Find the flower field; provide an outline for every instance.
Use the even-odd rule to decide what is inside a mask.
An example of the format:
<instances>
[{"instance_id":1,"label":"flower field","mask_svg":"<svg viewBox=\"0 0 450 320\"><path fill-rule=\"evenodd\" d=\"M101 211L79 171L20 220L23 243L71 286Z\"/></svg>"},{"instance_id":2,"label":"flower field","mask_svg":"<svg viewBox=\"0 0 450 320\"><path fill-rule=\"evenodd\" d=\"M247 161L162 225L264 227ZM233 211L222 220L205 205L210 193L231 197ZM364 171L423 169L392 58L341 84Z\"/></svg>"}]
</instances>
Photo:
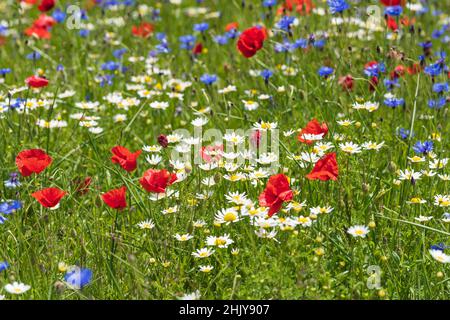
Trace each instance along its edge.
<instances>
[{"instance_id":1,"label":"flower field","mask_svg":"<svg viewBox=\"0 0 450 320\"><path fill-rule=\"evenodd\" d=\"M1 154L0 221L0 300L207 299L302 299L448 299L450 292L450 239L449 88L450 0L88 0L4 0L0 2L0 148Z\"/></svg>"}]
</instances>

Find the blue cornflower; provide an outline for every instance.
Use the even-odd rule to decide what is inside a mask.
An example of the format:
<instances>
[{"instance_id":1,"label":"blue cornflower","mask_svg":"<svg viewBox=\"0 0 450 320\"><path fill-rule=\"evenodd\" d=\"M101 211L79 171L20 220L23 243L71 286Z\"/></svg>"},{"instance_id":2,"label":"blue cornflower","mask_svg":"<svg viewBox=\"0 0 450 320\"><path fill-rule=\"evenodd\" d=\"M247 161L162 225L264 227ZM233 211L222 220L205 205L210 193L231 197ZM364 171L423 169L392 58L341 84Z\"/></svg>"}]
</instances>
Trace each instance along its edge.
<instances>
[{"instance_id":1,"label":"blue cornflower","mask_svg":"<svg viewBox=\"0 0 450 320\"><path fill-rule=\"evenodd\" d=\"M203 33L204 32L209 29L209 24L205 22L197 24L194 24L193 30L196 31Z\"/></svg>"},{"instance_id":2,"label":"blue cornflower","mask_svg":"<svg viewBox=\"0 0 450 320\"><path fill-rule=\"evenodd\" d=\"M192 35L186 35L178 37L181 44L180 47L181 49L190 50L194 47L196 39L196 37Z\"/></svg>"},{"instance_id":3,"label":"blue cornflower","mask_svg":"<svg viewBox=\"0 0 450 320\"><path fill-rule=\"evenodd\" d=\"M326 40L324 39L317 39L319 40L315 40L313 43L313 46L317 48L319 48L319 49L324 47L326 43Z\"/></svg>"},{"instance_id":4,"label":"blue cornflower","mask_svg":"<svg viewBox=\"0 0 450 320\"><path fill-rule=\"evenodd\" d=\"M263 5L264 7L268 7L270 8L276 6L277 1L275 0L265 0L263 1Z\"/></svg>"},{"instance_id":5,"label":"blue cornflower","mask_svg":"<svg viewBox=\"0 0 450 320\"><path fill-rule=\"evenodd\" d=\"M368 65L364 70L365 75L369 77L378 77L380 73L381 73L385 72L386 68L384 64L385 63L375 63Z\"/></svg>"},{"instance_id":6,"label":"blue cornflower","mask_svg":"<svg viewBox=\"0 0 450 320\"><path fill-rule=\"evenodd\" d=\"M447 101L446 97L441 97L435 100L432 99L428 100L428 106L433 109L440 109L446 105Z\"/></svg>"},{"instance_id":7,"label":"blue cornflower","mask_svg":"<svg viewBox=\"0 0 450 320\"><path fill-rule=\"evenodd\" d=\"M448 92L449 90L449 86L447 82L443 82L445 83L437 83L433 85L433 90L434 92L439 93Z\"/></svg>"},{"instance_id":8,"label":"blue cornflower","mask_svg":"<svg viewBox=\"0 0 450 320\"><path fill-rule=\"evenodd\" d=\"M125 48L121 48L123 49L118 49L114 51L113 52L113 56L118 59L120 59L127 51L127 49Z\"/></svg>"},{"instance_id":9,"label":"blue cornflower","mask_svg":"<svg viewBox=\"0 0 450 320\"><path fill-rule=\"evenodd\" d=\"M399 128L398 130L398 134L402 139L406 139L409 138L410 134L410 130L402 128Z\"/></svg>"},{"instance_id":10,"label":"blue cornflower","mask_svg":"<svg viewBox=\"0 0 450 320\"><path fill-rule=\"evenodd\" d=\"M14 172L10 174L10 178L8 180L4 181L4 184L6 188L15 188L21 185L21 184L18 178L18 173L16 172Z\"/></svg>"},{"instance_id":11,"label":"blue cornflower","mask_svg":"<svg viewBox=\"0 0 450 320\"><path fill-rule=\"evenodd\" d=\"M385 14L391 16L399 16L402 12L403 11L402 6L398 6L400 5L396 6L389 6L385 8Z\"/></svg>"},{"instance_id":12,"label":"blue cornflower","mask_svg":"<svg viewBox=\"0 0 450 320\"><path fill-rule=\"evenodd\" d=\"M153 20L160 20L160 11L161 13L160 9L154 9L153 8L152 13L151 15Z\"/></svg>"},{"instance_id":13,"label":"blue cornflower","mask_svg":"<svg viewBox=\"0 0 450 320\"><path fill-rule=\"evenodd\" d=\"M350 8L350 5L344 0L327 0L328 5L332 14L340 13Z\"/></svg>"},{"instance_id":14,"label":"blue cornflower","mask_svg":"<svg viewBox=\"0 0 450 320\"><path fill-rule=\"evenodd\" d=\"M324 67L319 68L318 72L319 76L327 78L325 77L327 77L333 73L334 71L334 69L330 67L322 66Z\"/></svg>"},{"instance_id":15,"label":"blue cornflower","mask_svg":"<svg viewBox=\"0 0 450 320\"><path fill-rule=\"evenodd\" d=\"M5 36L8 30L8 28L6 26L2 25L0 25L0 34L1 36Z\"/></svg>"},{"instance_id":16,"label":"blue cornflower","mask_svg":"<svg viewBox=\"0 0 450 320\"><path fill-rule=\"evenodd\" d=\"M0 272L6 270L9 266L9 264L5 261L1 262L0 260Z\"/></svg>"},{"instance_id":17,"label":"blue cornflower","mask_svg":"<svg viewBox=\"0 0 450 320\"><path fill-rule=\"evenodd\" d=\"M15 212L19 209L22 208L22 204L20 201L16 200L11 200L7 201L0 203L0 213L3 214L8 215Z\"/></svg>"},{"instance_id":18,"label":"blue cornflower","mask_svg":"<svg viewBox=\"0 0 450 320\"><path fill-rule=\"evenodd\" d=\"M265 70L262 70L260 74L263 78L265 82L268 82L269 78L273 75L273 72L272 71L268 69L263 69Z\"/></svg>"},{"instance_id":19,"label":"blue cornflower","mask_svg":"<svg viewBox=\"0 0 450 320\"><path fill-rule=\"evenodd\" d=\"M4 69L0 69L0 74L1 76L5 76L7 74L11 73L11 69L9 68L2 68Z\"/></svg>"},{"instance_id":20,"label":"blue cornflower","mask_svg":"<svg viewBox=\"0 0 450 320\"><path fill-rule=\"evenodd\" d=\"M91 32L87 29L82 29L79 31L79 35L84 38L88 36L90 33Z\"/></svg>"},{"instance_id":21,"label":"blue cornflower","mask_svg":"<svg viewBox=\"0 0 450 320\"><path fill-rule=\"evenodd\" d=\"M13 102L11 102L10 107L12 109L18 109L22 108L23 104L25 103L26 99L19 98L15 98L17 99Z\"/></svg>"},{"instance_id":22,"label":"blue cornflower","mask_svg":"<svg viewBox=\"0 0 450 320\"><path fill-rule=\"evenodd\" d=\"M120 63L113 61L109 61L107 62L102 64L101 66L101 70L105 71L114 71L118 70L121 66Z\"/></svg>"},{"instance_id":23,"label":"blue cornflower","mask_svg":"<svg viewBox=\"0 0 450 320\"><path fill-rule=\"evenodd\" d=\"M388 91L390 91L395 87L400 87L400 85L397 78L391 79L387 78L384 80L384 84Z\"/></svg>"},{"instance_id":24,"label":"blue cornflower","mask_svg":"<svg viewBox=\"0 0 450 320\"><path fill-rule=\"evenodd\" d=\"M308 40L306 39L301 38L296 40L295 41L292 45L292 48L295 49L300 48L304 49L308 47Z\"/></svg>"},{"instance_id":25,"label":"blue cornflower","mask_svg":"<svg viewBox=\"0 0 450 320\"><path fill-rule=\"evenodd\" d=\"M155 34L155 38L159 41L165 41L167 37L166 33L160 32L159 32Z\"/></svg>"},{"instance_id":26,"label":"blue cornflower","mask_svg":"<svg viewBox=\"0 0 450 320\"><path fill-rule=\"evenodd\" d=\"M234 39L240 35L240 32L236 29L234 28L232 29L227 32L226 31L226 36L231 39Z\"/></svg>"},{"instance_id":27,"label":"blue cornflower","mask_svg":"<svg viewBox=\"0 0 450 320\"><path fill-rule=\"evenodd\" d=\"M387 96L389 97L385 97L384 104L389 107L394 108L404 105L405 101L403 98L397 98L393 96Z\"/></svg>"},{"instance_id":28,"label":"blue cornflower","mask_svg":"<svg viewBox=\"0 0 450 320\"><path fill-rule=\"evenodd\" d=\"M432 245L430 247L431 250L435 250L444 251L447 247L442 243L438 243L440 244Z\"/></svg>"},{"instance_id":29,"label":"blue cornflower","mask_svg":"<svg viewBox=\"0 0 450 320\"><path fill-rule=\"evenodd\" d=\"M62 64L58 64L56 68L56 71L60 72L64 70L64 66Z\"/></svg>"},{"instance_id":30,"label":"blue cornflower","mask_svg":"<svg viewBox=\"0 0 450 320\"><path fill-rule=\"evenodd\" d=\"M438 76L443 70L442 64L438 62L425 67L424 70L425 73L433 77Z\"/></svg>"},{"instance_id":31,"label":"blue cornflower","mask_svg":"<svg viewBox=\"0 0 450 320\"><path fill-rule=\"evenodd\" d=\"M214 41L220 45L226 45L228 42L229 38L225 35L218 35L214 37Z\"/></svg>"},{"instance_id":32,"label":"blue cornflower","mask_svg":"<svg viewBox=\"0 0 450 320\"><path fill-rule=\"evenodd\" d=\"M29 60L39 60L41 58L41 54L39 52L35 51L34 51L26 56L26 58Z\"/></svg>"},{"instance_id":33,"label":"blue cornflower","mask_svg":"<svg viewBox=\"0 0 450 320\"><path fill-rule=\"evenodd\" d=\"M66 13L60 9L58 8L56 9L55 9L52 15L52 16L58 24L59 23L63 23L66 18Z\"/></svg>"},{"instance_id":34,"label":"blue cornflower","mask_svg":"<svg viewBox=\"0 0 450 320\"><path fill-rule=\"evenodd\" d=\"M67 284L71 287L75 289L81 289L90 283L92 278L92 271L89 269L85 268L75 267L74 270L69 271L65 274L64 278Z\"/></svg>"},{"instance_id":35,"label":"blue cornflower","mask_svg":"<svg viewBox=\"0 0 450 320\"><path fill-rule=\"evenodd\" d=\"M421 154L427 154L433 150L433 142L429 140L424 142L418 141L413 147L413 149L416 153Z\"/></svg>"},{"instance_id":36,"label":"blue cornflower","mask_svg":"<svg viewBox=\"0 0 450 320\"><path fill-rule=\"evenodd\" d=\"M292 44L288 41L284 41L283 43L275 43L274 47L274 51L278 53L284 52L288 52L292 50L293 48Z\"/></svg>"},{"instance_id":37,"label":"blue cornflower","mask_svg":"<svg viewBox=\"0 0 450 320\"><path fill-rule=\"evenodd\" d=\"M432 48L432 42L430 41L427 41L419 43L419 47L420 46L424 49L428 49Z\"/></svg>"},{"instance_id":38,"label":"blue cornflower","mask_svg":"<svg viewBox=\"0 0 450 320\"><path fill-rule=\"evenodd\" d=\"M170 48L168 46L167 42L164 41L159 44L155 46L156 52L158 54L168 53L170 52Z\"/></svg>"},{"instance_id":39,"label":"blue cornflower","mask_svg":"<svg viewBox=\"0 0 450 320\"><path fill-rule=\"evenodd\" d=\"M293 22L294 24L294 22L296 18L291 16L283 16L280 20L279 22L278 20L277 26L278 28L287 32L290 30L290 27Z\"/></svg>"},{"instance_id":40,"label":"blue cornflower","mask_svg":"<svg viewBox=\"0 0 450 320\"><path fill-rule=\"evenodd\" d=\"M110 86L114 83L113 82L114 75L110 75L108 74L106 75L101 75L96 77L96 78L99 83L100 87L104 87L106 85Z\"/></svg>"},{"instance_id":41,"label":"blue cornflower","mask_svg":"<svg viewBox=\"0 0 450 320\"><path fill-rule=\"evenodd\" d=\"M433 39L437 39L441 37L443 34L444 36L445 30L443 29L439 30L434 30L431 35Z\"/></svg>"},{"instance_id":42,"label":"blue cornflower","mask_svg":"<svg viewBox=\"0 0 450 320\"><path fill-rule=\"evenodd\" d=\"M213 74L204 74L200 77L200 81L207 85L210 85L217 81L217 76Z\"/></svg>"}]
</instances>

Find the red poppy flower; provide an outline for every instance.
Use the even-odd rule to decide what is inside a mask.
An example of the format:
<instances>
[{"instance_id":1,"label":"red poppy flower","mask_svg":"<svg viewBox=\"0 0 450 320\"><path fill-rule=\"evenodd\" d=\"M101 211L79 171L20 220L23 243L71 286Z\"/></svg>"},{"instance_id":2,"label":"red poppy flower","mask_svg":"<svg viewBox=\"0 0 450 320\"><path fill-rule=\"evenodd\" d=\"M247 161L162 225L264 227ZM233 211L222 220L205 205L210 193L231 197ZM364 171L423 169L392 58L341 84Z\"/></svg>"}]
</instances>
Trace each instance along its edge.
<instances>
[{"instance_id":1,"label":"red poppy flower","mask_svg":"<svg viewBox=\"0 0 450 320\"><path fill-rule=\"evenodd\" d=\"M338 167L336 159L336 153L328 153L317 162L312 170L306 177L310 180L320 180L324 181L331 180L337 180L338 174Z\"/></svg>"},{"instance_id":2,"label":"red poppy flower","mask_svg":"<svg viewBox=\"0 0 450 320\"><path fill-rule=\"evenodd\" d=\"M236 22L230 22L232 23L228 23L225 28L225 31L228 32L234 29L235 30L237 30L239 26L240 25Z\"/></svg>"},{"instance_id":3,"label":"red poppy flower","mask_svg":"<svg viewBox=\"0 0 450 320\"><path fill-rule=\"evenodd\" d=\"M37 19L33 22L33 26L40 28L49 28L56 24L56 20L52 17L45 14L41 14L38 19Z\"/></svg>"},{"instance_id":4,"label":"red poppy flower","mask_svg":"<svg viewBox=\"0 0 450 320\"><path fill-rule=\"evenodd\" d=\"M160 170L149 169L145 172L143 176L139 181L141 185L147 192L160 193L164 193L167 187L172 184L178 179L175 173L171 173L164 169Z\"/></svg>"},{"instance_id":5,"label":"red poppy flower","mask_svg":"<svg viewBox=\"0 0 450 320\"><path fill-rule=\"evenodd\" d=\"M28 36L31 37L35 37L39 39L49 39L51 38L51 34L48 30L47 28L38 27L33 25L34 26L28 27L30 28L25 29L24 33Z\"/></svg>"},{"instance_id":6,"label":"red poppy flower","mask_svg":"<svg viewBox=\"0 0 450 320\"><path fill-rule=\"evenodd\" d=\"M381 3L386 6L397 6L401 5L401 6L405 5L406 0L380 0Z\"/></svg>"},{"instance_id":7,"label":"red poppy flower","mask_svg":"<svg viewBox=\"0 0 450 320\"><path fill-rule=\"evenodd\" d=\"M286 0L282 5L277 11L278 16L279 15L284 14L285 11L291 11L291 12L295 9L299 14L303 14L303 9L305 9L305 14L310 14L310 13L315 6L314 5L311 0Z\"/></svg>"},{"instance_id":8,"label":"red poppy flower","mask_svg":"<svg viewBox=\"0 0 450 320\"><path fill-rule=\"evenodd\" d=\"M421 67L420 64L416 63L413 64L413 65L407 68L407 71L409 75L414 75L420 72L421 71Z\"/></svg>"},{"instance_id":9,"label":"red poppy flower","mask_svg":"<svg viewBox=\"0 0 450 320\"><path fill-rule=\"evenodd\" d=\"M203 47L202 43L197 43L192 50L192 52L194 55L198 55L202 53Z\"/></svg>"},{"instance_id":10,"label":"red poppy flower","mask_svg":"<svg viewBox=\"0 0 450 320\"><path fill-rule=\"evenodd\" d=\"M142 22L140 25L132 27L132 34L138 37L145 38L149 37L153 32L154 30L154 25L150 23L146 22Z\"/></svg>"},{"instance_id":11,"label":"red poppy flower","mask_svg":"<svg viewBox=\"0 0 450 320\"><path fill-rule=\"evenodd\" d=\"M305 128L302 129L297 138L300 142L308 144L312 144L315 140L319 140L323 138L327 133L328 132L328 128L325 122L324 121L321 125L316 119L314 119L309 122L308 123Z\"/></svg>"},{"instance_id":12,"label":"red poppy flower","mask_svg":"<svg viewBox=\"0 0 450 320\"><path fill-rule=\"evenodd\" d=\"M219 161L222 157L223 153L223 145L211 145L209 146L203 146L200 151L200 154L203 160L208 163L213 162Z\"/></svg>"},{"instance_id":13,"label":"red poppy flower","mask_svg":"<svg viewBox=\"0 0 450 320\"><path fill-rule=\"evenodd\" d=\"M61 190L58 188L47 188L39 191L35 192L30 196L34 197L42 206L49 208L53 208L57 206L62 198L66 193L65 191Z\"/></svg>"},{"instance_id":14,"label":"red poppy flower","mask_svg":"<svg viewBox=\"0 0 450 320\"><path fill-rule=\"evenodd\" d=\"M399 29L398 26L398 25L396 21L393 17L389 16L387 18L387 26L389 29L393 31L397 31Z\"/></svg>"},{"instance_id":15,"label":"red poppy flower","mask_svg":"<svg viewBox=\"0 0 450 320\"><path fill-rule=\"evenodd\" d=\"M46 78L35 76L30 76L25 81L27 85L34 88L38 88L45 87L47 86L49 82Z\"/></svg>"},{"instance_id":16,"label":"red poppy flower","mask_svg":"<svg viewBox=\"0 0 450 320\"><path fill-rule=\"evenodd\" d=\"M394 69L390 74L390 78L393 79L395 79L404 76L406 72L406 68L402 65L399 65L394 68Z\"/></svg>"},{"instance_id":17,"label":"red poppy flower","mask_svg":"<svg viewBox=\"0 0 450 320\"><path fill-rule=\"evenodd\" d=\"M139 155L140 155L142 151L141 150L135 151L137 152L132 153L126 148L122 146L117 146L110 149L113 154L113 155L110 160L114 163L118 163L123 169L129 172L133 171L136 169L137 165L137 159Z\"/></svg>"},{"instance_id":18,"label":"red poppy flower","mask_svg":"<svg viewBox=\"0 0 450 320\"><path fill-rule=\"evenodd\" d=\"M16 164L21 175L25 177L29 176L33 173L39 174L41 172L48 166L52 163L52 158L41 149L27 149L29 150L24 150L19 153L16 158Z\"/></svg>"},{"instance_id":19,"label":"red poppy flower","mask_svg":"<svg viewBox=\"0 0 450 320\"><path fill-rule=\"evenodd\" d=\"M126 199L126 191L127 189L124 185L122 188L116 189L111 190L101 195L102 200L106 203L105 204L114 209L116 209L120 210L126 207L127 206Z\"/></svg>"},{"instance_id":20,"label":"red poppy flower","mask_svg":"<svg viewBox=\"0 0 450 320\"><path fill-rule=\"evenodd\" d=\"M242 32L237 43L237 47L240 52L247 58L254 56L263 46L264 41L266 37L266 33L264 29L260 27L255 26L246 30Z\"/></svg>"},{"instance_id":21,"label":"red poppy flower","mask_svg":"<svg viewBox=\"0 0 450 320\"><path fill-rule=\"evenodd\" d=\"M55 5L55 0L42 0L39 6L38 5L38 10L42 12L46 12L51 10Z\"/></svg>"},{"instance_id":22,"label":"red poppy flower","mask_svg":"<svg viewBox=\"0 0 450 320\"><path fill-rule=\"evenodd\" d=\"M343 90L347 91L351 91L352 90L354 85L354 80L353 78L350 74L339 78L338 82L341 86Z\"/></svg>"},{"instance_id":23,"label":"red poppy flower","mask_svg":"<svg viewBox=\"0 0 450 320\"><path fill-rule=\"evenodd\" d=\"M400 19L400 23L405 26L411 26L415 24L416 20L415 18L411 18L411 19L407 17L403 17Z\"/></svg>"},{"instance_id":24,"label":"red poppy flower","mask_svg":"<svg viewBox=\"0 0 450 320\"><path fill-rule=\"evenodd\" d=\"M268 215L271 216L279 211L282 205L286 201L290 201L293 197L293 193L290 188L288 178L283 174L278 174L270 177L265 189L259 196L259 205L263 207L270 207Z\"/></svg>"}]
</instances>

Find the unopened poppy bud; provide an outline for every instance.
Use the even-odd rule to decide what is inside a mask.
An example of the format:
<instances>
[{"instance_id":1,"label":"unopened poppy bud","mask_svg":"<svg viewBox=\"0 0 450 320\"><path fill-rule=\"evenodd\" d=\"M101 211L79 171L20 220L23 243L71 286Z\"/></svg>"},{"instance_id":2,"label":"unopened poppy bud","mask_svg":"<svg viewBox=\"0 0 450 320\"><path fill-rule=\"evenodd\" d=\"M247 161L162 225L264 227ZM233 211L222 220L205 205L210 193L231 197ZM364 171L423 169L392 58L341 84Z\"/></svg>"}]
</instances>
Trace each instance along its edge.
<instances>
[{"instance_id":1,"label":"unopened poppy bud","mask_svg":"<svg viewBox=\"0 0 450 320\"><path fill-rule=\"evenodd\" d=\"M364 183L363 182L362 187L363 192L367 193L370 189L370 186L368 184Z\"/></svg>"},{"instance_id":2,"label":"unopened poppy bud","mask_svg":"<svg viewBox=\"0 0 450 320\"><path fill-rule=\"evenodd\" d=\"M390 162L388 167L391 172L395 172L397 169L397 168L396 164L392 161Z\"/></svg>"},{"instance_id":3,"label":"unopened poppy bud","mask_svg":"<svg viewBox=\"0 0 450 320\"><path fill-rule=\"evenodd\" d=\"M61 294L63 293L65 289L65 285L64 283L60 281L56 281L54 284L55 292L56 290L57 294Z\"/></svg>"},{"instance_id":4,"label":"unopened poppy bud","mask_svg":"<svg viewBox=\"0 0 450 320\"><path fill-rule=\"evenodd\" d=\"M167 148L168 144L168 140L166 136L162 134L160 135L159 135L157 139L159 144L160 145L164 148Z\"/></svg>"}]
</instances>

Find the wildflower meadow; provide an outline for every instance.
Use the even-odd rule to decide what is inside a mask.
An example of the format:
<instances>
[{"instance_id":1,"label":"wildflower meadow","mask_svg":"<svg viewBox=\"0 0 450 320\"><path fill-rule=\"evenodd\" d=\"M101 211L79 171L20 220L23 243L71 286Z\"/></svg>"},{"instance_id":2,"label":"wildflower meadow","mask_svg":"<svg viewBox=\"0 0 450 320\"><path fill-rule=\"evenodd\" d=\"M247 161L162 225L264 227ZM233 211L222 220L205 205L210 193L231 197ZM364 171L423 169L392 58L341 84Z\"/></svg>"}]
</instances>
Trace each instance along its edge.
<instances>
[{"instance_id":1,"label":"wildflower meadow","mask_svg":"<svg viewBox=\"0 0 450 320\"><path fill-rule=\"evenodd\" d=\"M0 147L1 178L0 197L0 300L185 300L192 299L351 300L448 299L450 292L450 232L449 95L450 0L32 0L1 0L0 5Z\"/></svg>"}]
</instances>

